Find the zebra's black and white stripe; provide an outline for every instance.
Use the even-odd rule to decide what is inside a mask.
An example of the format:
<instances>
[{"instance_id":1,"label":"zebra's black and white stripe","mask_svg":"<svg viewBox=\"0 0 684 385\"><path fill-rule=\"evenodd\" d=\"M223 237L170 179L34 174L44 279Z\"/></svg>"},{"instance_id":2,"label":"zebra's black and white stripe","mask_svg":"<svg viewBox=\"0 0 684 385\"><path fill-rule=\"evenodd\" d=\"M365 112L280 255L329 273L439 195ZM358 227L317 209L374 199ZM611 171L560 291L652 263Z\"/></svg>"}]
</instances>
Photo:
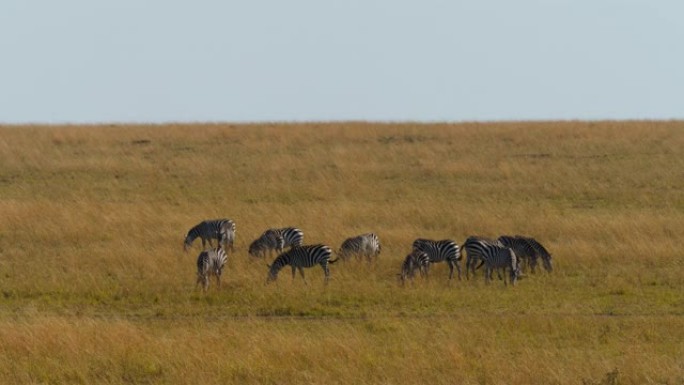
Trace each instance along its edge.
<instances>
[{"instance_id":1,"label":"zebra's black and white stripe","mask_svg":"<svg viewBox=\"0 0 684 385\"><path fill-rule=\"evenodd\" d=\"M331 248L321 244L314 245L294 246L290 249L279 255L269 267L267 282L276 280L279 272L285 265L291 265L293 280L298 269L303 279L305 279L303 269L319 265L323 268L326 284L330 276L328 265L335 263L338 259L330 260L332 252Z\"/></svg>"},{"instance_id":2,"label":"zebra's black and white stripe","mask_svg":"<svg viewBox=\"0 0 684 385\"><path fill-rule=\"evenodd\" d=\"M477 263L480 262L480 267L483 263L483 261L478 253L469 252L467 245L478 243L503 246L499 241L484 237L480 236L471 236L466 239L463 245L463 249L466 253L466 261L465 265L466 271L466 278L469 279L471 273L474 274L477 267Z\"/></svg>"},{"instance_id":3,"label":"zebra's black and white stripe","mask_svg":"<svg viewBox=\"0 0 684 385\"><path fill-rule=\"evenodd\" d=\"M522 271L522 268L525 263L529 266L536 266L537 262L537 253L528 240L524 237L516 235L517 236L511 236L503 235L498 238L499 242L505 246L511 248L515 253Z\"/></svg>"},{"instance_id":4,"label":"zebra's black and white stripe","mask_svg":"<svg viewBox=\"0 0 684 385\"><path fill-rule=\"evenodd\" d=\"M220 247L214 249L203 251L199 254L197 261L197 285L202 284L205 293L209 286L209 277L213 275L216 277L217 287L221 288L221 283L220 279L223 267L227 261L227 255L223 249Z\"/></svg>"},{"instance_id":5,"label":"zebra's black and white stripe","mask_svg":"<svg viewBox=\"0 0 684 385\"><path fill-rule=\"evenodd\" d=\"M346 261L350 256L354 255L357 259L366 258L369 262L380 254L381 250L381 244L378 236L374 233L367 233L346 239L342 244L338 252L338 257Z\"/></svg>"},{"instance_id":6,"label":"zebra's black and white stripe","mask_svg":"<svg viewBox=\"0 0 684 385\"><path fill-rule=\"evenodd\" d=\"M412 281L415 274L415 270L418 270L421 276L426 276L428 272L430 261L429 256L425 252L417 250L413 250L410 254L407 255L402 264L402 267L400 277L402 284L404 284L405 280L410 278Z\"/></svg>"},{"instance_id":7,"label":"zebra's black and white stripe","mask_svg":"<svg viewBox=\"0 0 684 385\"><path fill-rule=\"evenodd\" d=\"M511 283L514 285L520 276L520 271L517 258L515 253L511 248L498 244L493 244L479 240L474 240L468 239L464 245L467 254L475 256L485 264L485 282L489 283L491 279L494 270L503 270L504 274L508 270ZM505 274L504 276L504 284L506 284Z\"/></svg>"},{"instance_id":8,"label":"zebra's black and white stripe","mask_svg":"<svg viewBox=\"0 0 684 385\"><path fill-rule=\"evenodd\" d=\"M529 262L531 262L530 267L534 274L537 263L537 257L541 258L544 269L548 272L553 272L552 257L546 248L533 238L517 235L516 237L524 240L534 249L535 253L535 258Z\"/></svg>"},{"instance_id":9,"label":"zebra's black and white stripe","mask_svg":"<svg viewBox=\"0 0 684 385\"><path fill-rule=\"evenodd\" d=\"M453 276L453 270L455 266L457 268L459 281L461 278L461 269L460 264L461 256L459 246L452 240L432 240L419 238L414 241L412 246L414 250L422 251L427 254L431 263L436 263L445 261L448 263L450 271L449 278L451 280Z\"/></svg>"},{"instance_id":10,"label":"zebra's black and white stripe","mask_svg":"<svg viewBox=\"0 0 684 385\"><path fill-rule=\"evenodd\" d=\"M234 251L234 244L236 228L234 221L227 219L217 219L215 220L206 220L201 222L189 230L184 241L184 249L187 251L190 247L193 241L197 238L201 238L203 250L206 250L206 243L209 242L210 247L213 247L213 239L217 240L219 245L223 245L223 248L230 247L231 251Z\"/></svg>"},{"instance_id":11,"label":"zebra's black and white stripe","mask_svg":"<svg viewBox=\"0 0 684 385\"><path fill-rule=\"evenodd\" d=\"M284 248L289 247L302 245L304 235L302 230L294 227L288 227L284 228L275 228L266 230L262 235L250 244L249 250L249 254L256 257L264 257L267 252L271 253L274 249L277 253L281 253Z\"/></svg>"},{"instance_id":12,"label":"zebra's black and white stripe","mask_svg":"<svg viewBox=\"0 0 684 385\"><path fill-rule=\"evenodd\" d=\"M266 230L261 236L251 243L248 250L249 254L255 257L265 257L266 252L271 252L274 250L278 253L282 252L284 245L284 240L282 236L276 231L272 230Z\"/></svg>"}]
</instances>

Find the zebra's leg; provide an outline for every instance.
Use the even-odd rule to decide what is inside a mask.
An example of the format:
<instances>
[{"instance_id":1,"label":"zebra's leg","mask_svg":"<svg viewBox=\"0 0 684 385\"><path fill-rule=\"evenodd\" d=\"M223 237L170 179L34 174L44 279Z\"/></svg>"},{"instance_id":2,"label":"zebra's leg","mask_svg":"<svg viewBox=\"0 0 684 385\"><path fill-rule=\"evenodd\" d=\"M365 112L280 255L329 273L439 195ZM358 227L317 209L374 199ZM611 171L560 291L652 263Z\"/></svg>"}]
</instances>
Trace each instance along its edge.
<instances>
[{"instance_id":1,"label":"zebra's leg","mask_svg":"<svg viewBox=\"0 0 684 385\"><path fill-rule=\"evenodd\" d=\"M454 268L453 263L451 260L447 260L447 261L449 268L450 272L449 273L449 280L451 280L453 276L453 272Z\"/></svg>"},{"instance_id":2,"label":"zebra's leg","mask_svg":"<svg viewBox=\"0 0 684 385\"><path fill-rule=\"evenodd\" d=\"M201 285L203 280L202 281L202 277L201 273L198 272L196 281L196 285L195 287L196 289Z\"/></svg>"},{"instance_id":3,"label":"zebra's leg","mask_svg":"<svg viewBox=\"0 0 684 385\"><path fill-rule=\"evenodd\" d=\"M294 281L296 274L296 266L292 265L291 267L292 271L292 277L293 281Z\"/></svg>"},{"instance_id":4,"label":"zebra's leg","mask_svg":"<svg viewBox=\"0 0 684 385\"><path fill-rule=\"evenodd\" d=\"M466 266L465 264L466 272L466 279L469 280L469 274L470 270L471 258L469 254L466 258Z\"/></svg>"},{"instance_id":5,"label":"zebra's leg","mask_svg":"<svg viewBox=\"0 0 684 385\"><path fill-rule=\"evenodd\" d=\"M299 266L298 269L302 278L303 279L305 283L307 283L305 277L304 272L304 268L301 266Z\"/></svg>"},{"instance_id":6,"label":"zebra's leg","mask_svg":"<svg viewBox=\"0 0 684 385\"><path fill-rule=\"evenodd\" d=\"M321 265L324 271L324 282L327 286L329 280L330 272L327 263L323 265Z\"/></svg>"},{"instance_id":7,"label":"zebra's leg","mask_svg":"<svg viewBox=\"0 0 684 385\"><path fill-rule=\"evenodd\" d=\"M454 261L454 263L458 273L458 278L460 282L462 280L462 276L460 264L458 260Z\"/></svg>"}]
</instances>

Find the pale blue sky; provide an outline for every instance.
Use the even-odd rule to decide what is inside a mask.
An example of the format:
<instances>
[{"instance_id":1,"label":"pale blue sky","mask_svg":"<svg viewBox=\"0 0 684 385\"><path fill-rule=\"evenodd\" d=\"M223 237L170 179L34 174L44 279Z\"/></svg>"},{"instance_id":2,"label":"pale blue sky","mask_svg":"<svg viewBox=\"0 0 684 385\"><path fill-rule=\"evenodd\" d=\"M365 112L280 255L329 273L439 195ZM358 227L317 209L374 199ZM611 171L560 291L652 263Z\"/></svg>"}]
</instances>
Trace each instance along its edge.
<instances>
[{"instance_id":1,"label":"pale blue sky","mask_svg":"<svg viewBox=\"0 0 684 385\"><path fill-rule=\"evenodd\" d=\"M515 0L454 1L426 0L273 1L73 0L1 0L0 5L0 123L262 121L378 120L383 121L465 121L567 119L683 119L684 107L684 0Z\"/></svg>"}]
</instances>

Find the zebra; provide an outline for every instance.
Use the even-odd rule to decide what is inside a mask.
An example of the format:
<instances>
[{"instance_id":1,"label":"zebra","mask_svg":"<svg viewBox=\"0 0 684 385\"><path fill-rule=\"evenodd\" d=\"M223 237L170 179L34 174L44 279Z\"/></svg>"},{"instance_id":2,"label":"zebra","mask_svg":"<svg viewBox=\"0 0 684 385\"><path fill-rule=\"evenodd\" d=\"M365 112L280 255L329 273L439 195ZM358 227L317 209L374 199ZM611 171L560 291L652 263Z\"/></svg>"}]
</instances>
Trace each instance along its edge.
<instances>
[{"instance_id":1,"label":"zebra","mask_svg":"<svg viewBox=\"0 0 684 385\"><path fill-rule=\"evenodd\" d=\"M378 236L374 233L367 233L346 239L342 244L337 254L345 262L352 254L358 259L365 257L370 263L373 258L377 258L381 251L381 244Z\"/></svg>"},{"instance_id":2,"label":"zebra","mask_svg":"<svg viewBox=\"0 0 684 385\"><path fill-rule=\"evenodd\" d=\"M324 283L327 283L330 275L328 265L337 262L338 259L330 260L332 252L331 247L321 244L314 245L294 246L290 249L282 253L276 258L272 264L268 265L269 269L267 279L267 283L275 281L280 270L286 265L290 265L292 269L292 277L295 278L297 268L306 284L303 268L313 267L318 264L322 267L325 275Z\"/></svg>"},{"instance_id":3,"label":"zebra","mask_svg":"<svg viewBox=\"0 0 684 385\"><path fill-rule=\"evenodd\" d=\"M202 241L202 246L203 250L206 250L206 242L209 242L210 247L213 247L212 239L217 239L219 245L224 245L224 247L230 247L231 251L234 251L234 244L236 229L235 222L229 219L217 219L215 220L206 220L201 222L189 230L184 241L184 250L187 251L195 239L199 237Z\"/></svg>"},{"instance_id":4,"label":"zebra","mask_svg":"<svg viewBox=\"0 0 684 385\"><path fill-rule=\"evenodd\" d=\"M419 238L414 241L412 246L413 250L424 251L429 257L430 264L445 261L447 261L450 270L449 275L449 280L453 279L453 272L454 266L457 268L459 281L461 278L461 269L460 264L461 256L459 247L454 241L446 239L437 241L433 240Z\"/></svg>"},{"instance_id":5,"label":"zebra","mask_svg":"<svg viewBox=\"0 0 684 385\"><path fill-rule=\"evenodd\" d=\"M493 240L485 237L477 236L471 236L466 239L463 245L463 250L466 251L466 277L468 280L471 272L475 275L475 270L481 266L484 263L479 254L471 252L467 246L474 243L482 243L486 244L504 246L497 240ZM478 261L481 261L480 266L476 266Z\"/></svg>"},{"instance_id":6,"label":"zebra","mask_svg":"<svg viewBox=\"0 0 684 385\"><path fill-rule=\"evenodd\" d=\"M219 244L219 247L210 250L202 251L199 255L197 261L197 278L196 285L202 284L204 292L206 292L209 286L209 276L214 275L216 278L217 286L220 290L221 284L220 279L223 267L227 261L227 255L222 247Z\"/></svg>"},{"instance_id":7,"label":"zebra","mask_svg":"<svg viewBox=\"0 0 684 385\"><path fill-rule=\"evenodd\" d=\"M407 255L402 264L401 274L399 274L402 284L402 286L407 278L413 280L415 273L415 271L417 268L421 276L427 276L430 260L428 254L422 251L417 250L413 250L410 254Z\"/></svg>"},{"instance_id":8,"label":"zebra","mask_svg":"<svg viewBox=\"0 0 684 385\"><path fill-rule=\"evenodd\" d=\"M518 235L512 236L502 235L497 240L503 245L512 249L515 253L518 259L518 263L522 266L525 261L527 265L531 267L537 265L537 252L528 240L524 237Z\"/></svg>"},{"instance_id":9,"label":"zebra","mask_svg":"<svg viewBox=\"0 0 684 385\"><path fill-rule=\"evenodd\" d=\"M528 243L535 251L535 258L530 260L530 267L533 274L537 264L537 256L541 257L543 266L545 270L549 273L553 271L552 260L552 255L548 252L546 248L533 238L524 236L516 235L516 238L522 239Z\"/></svg>"},{"instance_id":10,"label":"zebra","mask_svg":"<svg viewBox=\"0 0 684 385\"><path fill-rule=\"evenodd\" d=\"M267 251L275 250L279 255L285 247L300 246L303 244L303 231L297 228L291 227L284 228L276 228L267 230L258 238L250 244L249 250L249 254L255 257L265 257L266 250Z\"/></svg>"},{"instance_id":11,"label":"zebra","mask_svg":"<svg viewBox=\"0 0 684 385\"><path fill-rule=\"evenodd\" d=\"M485 266L485 282L488 283L492 278L493 271L496 270L500 277L499 270L504 270L508 269L511 282L513 286L521 275L517 257L514 251L510 248L498 243L494 244L470 239L464 244L464 248L469 255L475 256L483 262ZM503 279L505 286L507 283L504 275Z\"/></svg>"}]
</instances>

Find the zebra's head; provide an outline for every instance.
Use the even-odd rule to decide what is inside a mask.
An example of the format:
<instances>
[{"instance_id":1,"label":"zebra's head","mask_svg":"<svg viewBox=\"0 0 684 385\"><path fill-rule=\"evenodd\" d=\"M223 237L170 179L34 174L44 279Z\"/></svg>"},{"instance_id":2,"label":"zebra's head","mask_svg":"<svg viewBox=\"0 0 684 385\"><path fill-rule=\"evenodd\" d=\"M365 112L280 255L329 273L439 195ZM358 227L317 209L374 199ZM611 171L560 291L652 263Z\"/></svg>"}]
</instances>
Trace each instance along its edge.
<instances>
[{"instance_id":1,"label":"zebra's head","mask_svg":"<svg viewBox=\"0 0 684 385\"><path fill-rule=\"evenodd\" d=\"M184 250L186 253L191 246L192 242L191 236L190 238L189 236L185 238L183 246L184 248Z\"/></svg>"},{"instance_id":2,"label":"zebra's head","mask_svg":"<svg viewBox=\"0 0 684 385\"><path fill-rule=\"evenodd\" d=\"M257 239L250 244L248 251L249 255L253 257L258 257L262 256L264 249L262 243Z\"/></svg>"},{"instance_id":3,"label":"zebra's head","mask_svg":"<svg viewBox=\"0 0 684 385\"><path fill-rule=\"evenodd\" d=\"M279 267L274 264L269 265L267 264L268 268L269 266L269 271L267 276L267 280L266 282L267 284L273 281L277 280L278 273L280 269Z\"/></svg>"},{"instance_id":4,"label":"zebra's head","mask_svg":"<svg viewBox=\"0 0 684 385\"><path fill-rule=\"evenodd\" d=\"M552 261L552 257L549 253L548 258L543 258L542 260L544 269L549 272L552 272L553 270Z\"/></svg>"}]
</instances>

